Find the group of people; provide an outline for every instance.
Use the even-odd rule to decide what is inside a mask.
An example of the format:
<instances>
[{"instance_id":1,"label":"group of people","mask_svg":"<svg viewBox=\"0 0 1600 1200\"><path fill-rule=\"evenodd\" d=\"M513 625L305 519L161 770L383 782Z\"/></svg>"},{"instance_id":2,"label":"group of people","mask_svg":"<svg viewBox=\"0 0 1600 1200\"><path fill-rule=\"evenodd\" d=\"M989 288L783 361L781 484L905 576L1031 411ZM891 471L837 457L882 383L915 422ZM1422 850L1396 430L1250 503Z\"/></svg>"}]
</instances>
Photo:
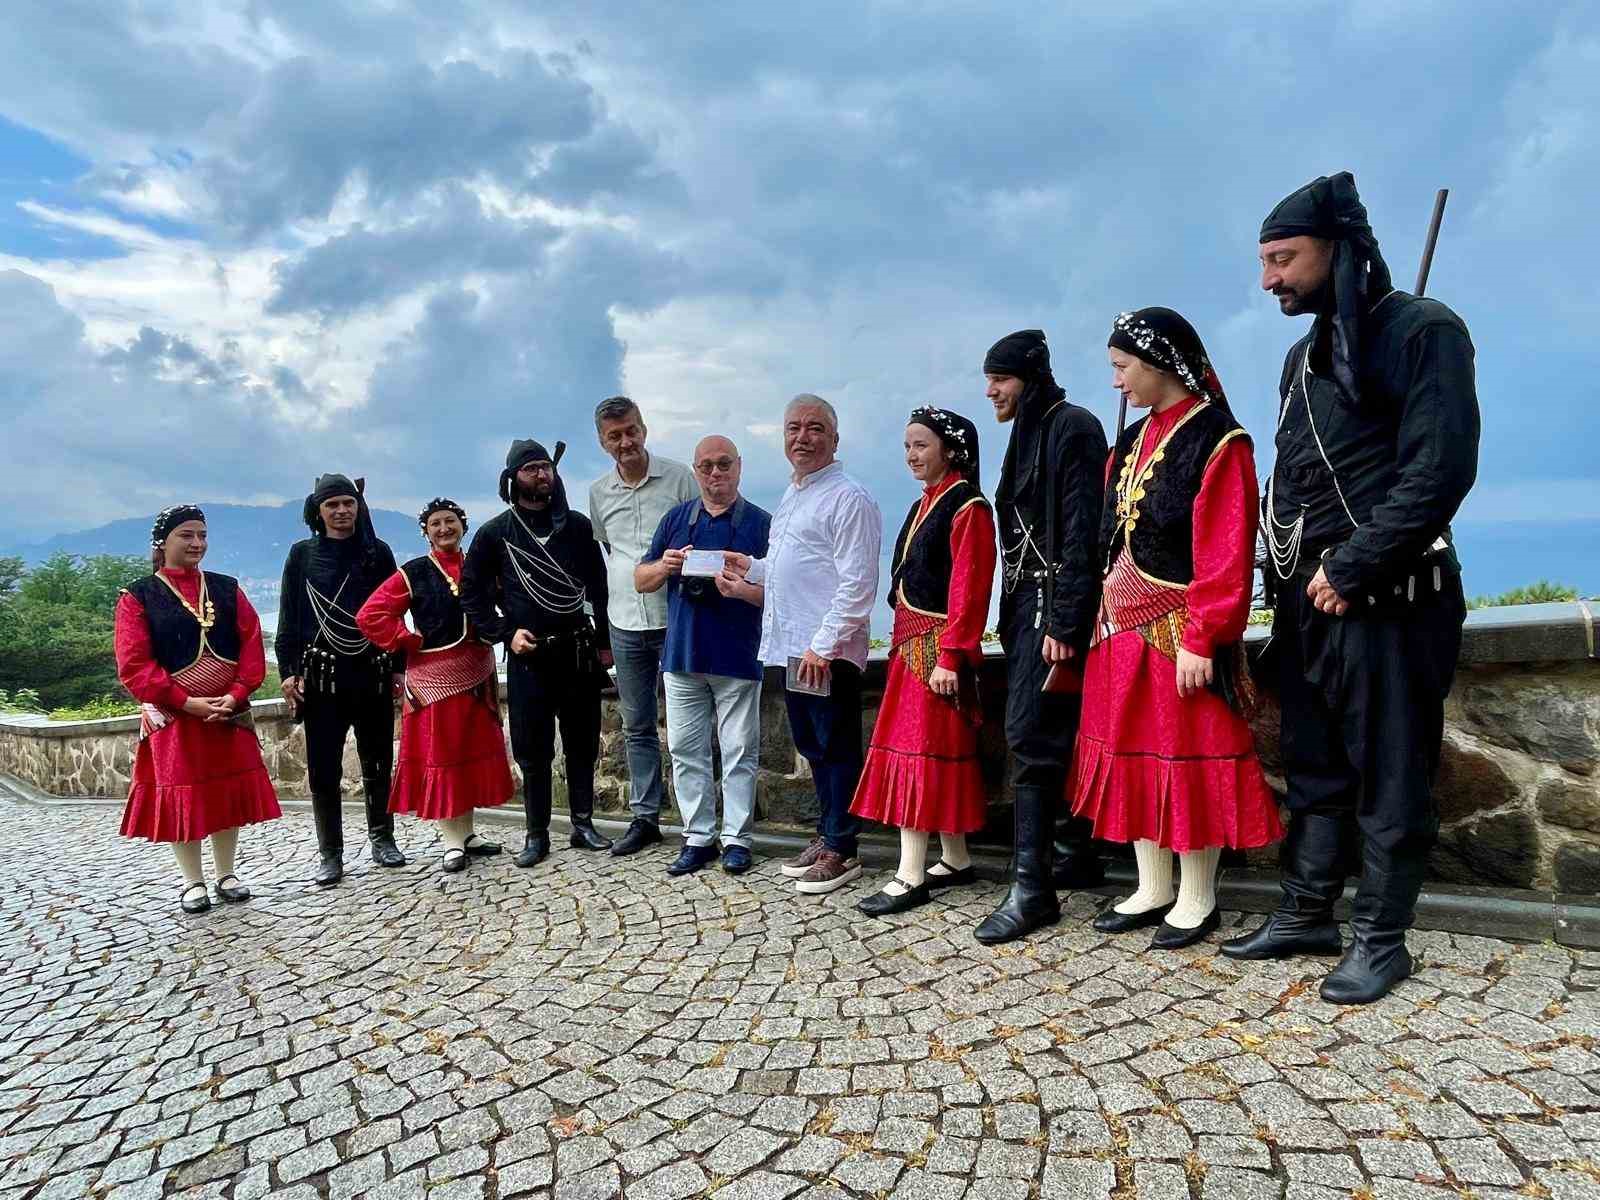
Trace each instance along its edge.
<instances>
[{"instance_id":1,"label":"group of people","mask_svg":"<svg viewBox=\"0 0 1600 1200\"><path fill-rule=\"evenodd\" d=\"M982 943L1007 943L1061 919L1058 891L1102 884L1101 842L1132 843L1138 886L1092 918L1103 933L1152 928L1154 948L1187 947L1219 927L1215 879L1221 852L1283 841L1283 900L1261 927L1219 947L1237 959L1340 954L1321 991L1335 1003L1374 1001L1413 969L1404 944L1438 819L1430 795L1465 607L1448 524L1475 478L1478 426L1470 338L1448 307L1394 289L1351 176L1319 177L1278 204L1260 230L1261 284L1288 314L1315 317L1283 366L1274 469L1259 501L1252 449L1192 324L1167 307L1119 313L1106 343L1113 386L1139 417L1113 438L1055 382L1044 333L1027 329L999 339L982 361L988 400L1010 433L993 502L981 492L978 427L958 412L918 407L905 425L904 461L920 489L895 542L887 594L894 616L884 697L864 747L862 694L884 526L876 502L839 460L839 419L826 399L802 393L784 408L781 437L793 478L772 515L741 496L739 449L723 435L701 439L687 467L649 451L642 411L624 396L600 404L595 429L614 466L590 485L587 515L571 509L559 469L565 444L513 441L498 483L505 509L472 534L461 506L439 497L418 515L428 552L401 565L375 535L360 479L322 475L304 504L311 535L287 555L276 644L284 695L304 729L322 886L342 877L342 760L354 730L374 863L403 866L392 814L438 821L447 872L503 849L473 831L473 811L512 798L493 646L505 646L509 742L521 774L526 836L514 862L530 868L548 856L558 726L573 848L627 856L662 840L663 781L657 705L662 692L683 842L668 874L750 870L764 670L781 671L792 743L809 764L819 812L815 839L780 869L800 893L828 893L861 876L856 844L864 820L899 829L899 866L860 911L888 917L976 879L965 839L984 825L989 791L979 760L981 646L998 562L1014 819L1014 868L1005 898L975 931ZM198 507L163 511L152 529L153 573L128 587L117 609L118 671L145 712L123 833L175 844L185 913L210 907L199 842L212 838L220 902L249 899L233 862L238 827L279 815L249 720L248 696L265 678L260 623L234 579L200 570L207 530ZM1281 695L1288 829L1260 768L1248 723L1255 691L1243 647L1261 526L1274 632L1254 672ZM626 745L632 822L613 844L592 824L603 690L614 668ZM1360 874L1347 945L1332 914L1348 873ZM399 763L392 761L394 703L402 709Z\"/></svg>"}]
</instances>

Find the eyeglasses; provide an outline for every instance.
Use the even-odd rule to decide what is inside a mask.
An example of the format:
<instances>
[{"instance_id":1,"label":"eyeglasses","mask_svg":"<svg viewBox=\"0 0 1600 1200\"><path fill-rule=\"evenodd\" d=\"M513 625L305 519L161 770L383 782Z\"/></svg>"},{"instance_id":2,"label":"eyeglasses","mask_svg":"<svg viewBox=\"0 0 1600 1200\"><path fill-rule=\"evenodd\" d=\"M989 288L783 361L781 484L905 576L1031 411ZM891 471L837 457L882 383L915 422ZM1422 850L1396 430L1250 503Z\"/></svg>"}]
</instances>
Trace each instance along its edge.
<instances>
[{"instance_id":1,"label":"eyeglasses","mask_svg":"<svg viewBox=\"0 0 1600 1200\"><path fill-rule=\"evenodd\" d=\"M734 468L738 460L730 457L724 457L719 459L709 460L704 460L696 464L695 469L698 474L705 476L709 476L717 472L725 474L730 473Z\"/></svg>"},{"instance_id":2,"label":"eyeglasses","mask_svg":"<svg viewBox=\"0 0 1600 1200\"><path fill-rule=\"evenodd\" d=\"M554 465L548 462L530 462L518 468L519 473L525 472L537 475L554 475Z\"/></svg>"}]
</instances>

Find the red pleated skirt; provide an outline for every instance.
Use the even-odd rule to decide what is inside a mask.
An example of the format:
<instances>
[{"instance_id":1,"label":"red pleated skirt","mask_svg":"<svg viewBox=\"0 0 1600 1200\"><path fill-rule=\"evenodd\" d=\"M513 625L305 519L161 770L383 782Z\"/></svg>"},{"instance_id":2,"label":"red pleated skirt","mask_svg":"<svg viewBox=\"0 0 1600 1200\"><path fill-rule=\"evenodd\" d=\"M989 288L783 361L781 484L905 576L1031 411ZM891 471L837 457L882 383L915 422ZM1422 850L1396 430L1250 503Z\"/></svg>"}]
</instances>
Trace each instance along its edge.
<instances>
[{"instance_id":1,"label":"red pleated skirt","mask_svg":"<svg viewBox=\"0 0 1600 1200\"><path fill-rule=\"evenodd\" d=\"M431 820L455 818L477 808L502 806L515 791L498 712L485 701L479 688L443 699L403 713L399 752L390 792L389 811Z\"/></svg>"},{"instance_id":2,"label":"red pleated skirt","mask_svg":"<svg viewBox=\"0 0 1600 1200\"><path fill-rule=\"evenodd\" d=\"M282 814L253 730L230 722L209 722L179 713L139 742L135 755L131 785L121 824L121 835L159 842L195 841L222 830L276 819Z\"/></svg>"},{"instance_id":3,"label":"red pleated skirt","mask_svg":"<svg viewBox=\"0 0 1600 1200\"><path fill-rule=\"evenodd\" d=\"M1262 774L1248 723L1210 690L1184 700L1176 692L1176 666L1135 631L1118 632L1094 647L1087 656L1081 723L1068 795L1074 814L1092 819L1095 837L1116 842L1150 840L1179 853L1221 846L1244 849L1267 845L1283 836L1276 802Z\"/></svg>"},{"instance_id":4,"label":"red pleated skirt","mask_svg":"<svg viewBox=\"0 0 1600 1200\"><path fill-rule=\"evenodd\" d=\"M852 814L890 826L934 833L966 834L983 828L987 799L978 754L978 731L954 706L934 695L896 653L889 660L886 684L860 781L851 806Z\"/></svg>"}]
</instances>

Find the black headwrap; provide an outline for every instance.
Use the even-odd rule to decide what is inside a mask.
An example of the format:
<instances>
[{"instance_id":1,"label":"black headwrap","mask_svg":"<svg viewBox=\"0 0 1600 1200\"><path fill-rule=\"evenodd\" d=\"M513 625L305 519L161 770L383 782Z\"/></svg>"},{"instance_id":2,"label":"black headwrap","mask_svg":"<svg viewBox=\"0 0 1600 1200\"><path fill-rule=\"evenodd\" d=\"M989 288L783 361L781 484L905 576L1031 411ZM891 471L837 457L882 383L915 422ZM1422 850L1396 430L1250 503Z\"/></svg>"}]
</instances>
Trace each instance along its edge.
<instances>
[{"instance_id":1,"label":"black headwrap","mask_svg":"<svg viewBox=\"0 0 1600 1200\"><path fill-rule=\"evenodd\" d=\"M335 497L350 496L357 500L357 514L355 538L364 548L363 557L370 559L376 552L377 536L369 507L364 496L365 479L351 480L348 476L337 473L327 473L316 477L312 490L305 500L302 512L304 522L316 535L326 535L326 528L320 512L320 504Z\"/></svg>"},{"instance_id":2,"label":"black headwrap","mask_svg":"<svg viewBox=\"0 0 1600 1200\"><path fill-rule=\"evenodd\" d=\"M508 504L515 505L517 492L516 475L519 468L531 462L549 461L556 470L552 500L552 517L558 521L564 518L568 505L564 484L558 469L566 448L564 441L558 441L553 455L538 441L531 439L518 439L513 441L506 457L506 465L500 476L498 491L500 498Z\"/></svg>"},{"instance_id":3,"label":"black headwrap","mask_svg":"<svg viewBox=\"0 0 1600 1200\"><path fill-rule=\"evenodd\" d=\"M983 374L1006 375L1032 380L1041 369L1048 373L1050 369L1049 351L1044 333L1039 330L1021 330L1008 335L996 342L985 355Z\"/></svg>"},{"instance_id":4,"label":"black headwrap","mask_svg":"<svg viewBox=\"0 0 1600 1200\"><path fill-rule=\"evenodd\" d=\"M1261 225L1260 243L1298 236L1311 236L1335 242L1330 274L1332 309L1326 314L1331 332L1331 364L1335 381L1350 398L1357 398L1356 371L1359 355L1359 321L1366 311L1392 290L1392 282L1351 173L1343 171L1331 177L1321 176L1281 200Z\"/></svg>"},{"instance_id":5,"label":"black headwrap","mask_svg":"<svg viewBox=\"0 0 1600 1200\"><path fill-rule=\"evenodd\" d=\"M1124 351L1159 369L1177 376L1190 392L1208 400L1231 413L1223 390L1199 336L1190 323L1176 311L1162 307L1151 307L1132 312L1122 312L1115 317L1107 346Z\"/></svg>"},{"instance_id":6,"label":"black headwrap","mask_svg":"<svg viewBox=\"0 0 1600 1200\"><path fill-rule=\"evenodd\" d=\"M1028 492L1038 457L1038 435L1043 416L1066 396L1053 377L1045 334L1035 329L1014 332L996 342L985 356L983 370L984 375L1008 375L1023 379L1026 385L1018 401L1015 429L1009 441L1003 463L997 499L1009 501Z\"/></svg>"},{"instance_id":7,"label":"black headwrap","mask_svg":"<svg viewBox=\"0 0 1600 1200\"><path fill-rule=\"evenodd\" d=\"M428 502L418 516L418 525L426 535L428 519L436 512L447 511L455 514L461 522L464 532L468 526L468 519L465 510L454 500L444 497L437 497Z\"/></svg>"},{"instance_id":8,"label":"black headwrap","mask_svg":"<svg viewBox=\"0 0 1600 1200\"><path fill-rule=\"evenodd\" d=\"M206 521L205 515L199 507L191 504L180 504L162 510L155 518L151 534L151 548L160 549L173 530L183 523L190 521Z\"/></svg>"},{"instance_id":9,"label":"black headwrap","mask_svg":"<svg viewBox=\"0 0 1600 1200\"><path fill-rule=\"evenodd\" d=\"M951 466L963 477L974 484L978 484L980 468L978 431L976 425L966 417L954 411L920 406L911 413L908 422L924 425L935 433L949 452Z\"/></svg>"}]
</instances>

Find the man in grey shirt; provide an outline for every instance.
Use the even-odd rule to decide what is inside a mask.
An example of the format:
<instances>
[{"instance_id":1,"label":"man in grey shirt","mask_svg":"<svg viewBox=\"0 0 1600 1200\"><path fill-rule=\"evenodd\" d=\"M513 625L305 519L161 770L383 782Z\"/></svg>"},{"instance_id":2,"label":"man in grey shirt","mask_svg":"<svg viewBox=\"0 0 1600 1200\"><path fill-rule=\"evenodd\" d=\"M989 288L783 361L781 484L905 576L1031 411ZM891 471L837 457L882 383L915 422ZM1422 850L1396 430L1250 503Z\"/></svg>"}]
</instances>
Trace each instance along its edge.
<instances>
[{"instance_id":1,"label":"man in grey shirt","mask_svg":"<svg viewBox=\"0 0 1600 1200\"><path fill-rule=\"evenodd\" d=\"M647 430L637 404L620 395L603 401L594 412L599 442L616 466L590 484L589 511L595 537L606 549L609 590L608 613L629 770L632 818L628 831L610 848L613 855L628 855L661 840L659 824L664 792L661 749L657 730L658 710L657 691L667 624L666 592L640 593L634 588L634 571L645 556L663 517L680 503L697 498L700 492L687 465L646 452Z\"/></svg>"}]
</instances>

